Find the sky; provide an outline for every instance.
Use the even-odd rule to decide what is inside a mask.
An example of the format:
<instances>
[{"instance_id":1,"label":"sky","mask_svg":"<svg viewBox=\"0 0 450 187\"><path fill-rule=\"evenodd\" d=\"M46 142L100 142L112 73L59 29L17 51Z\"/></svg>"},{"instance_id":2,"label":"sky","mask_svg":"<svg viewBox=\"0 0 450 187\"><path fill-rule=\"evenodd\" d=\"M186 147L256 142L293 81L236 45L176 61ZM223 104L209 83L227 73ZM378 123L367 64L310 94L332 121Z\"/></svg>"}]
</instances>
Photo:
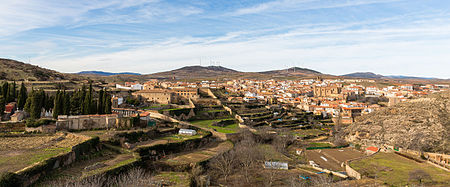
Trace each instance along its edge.
<instances>
[{"instance_id":1,"label":"sky","mask_svg":"<svg viewBox=\"0 0 450 187\"><path fill-rule=\"evenodd\" d=\"M355 72L374 72L378 74L450 78L450 1L443 0L241 0L78 0L0 0L0 58L9 58L67 73L92 70L115 72L135 72L145 74L169 70L192 65L219 65L241 71L248 71L252 72L287 68L295 66L313 69L324 73L338 75Z\"/></svg>"}]
</instances>

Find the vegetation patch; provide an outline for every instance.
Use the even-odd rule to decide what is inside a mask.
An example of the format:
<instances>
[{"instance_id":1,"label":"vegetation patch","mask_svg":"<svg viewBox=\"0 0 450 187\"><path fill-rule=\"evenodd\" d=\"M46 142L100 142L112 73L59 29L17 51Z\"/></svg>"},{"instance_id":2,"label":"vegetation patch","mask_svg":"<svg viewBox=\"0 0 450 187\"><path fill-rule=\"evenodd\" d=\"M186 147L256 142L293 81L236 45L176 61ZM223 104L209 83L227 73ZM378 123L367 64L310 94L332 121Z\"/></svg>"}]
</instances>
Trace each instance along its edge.
<instances>
[{"instance_id":1,"label":"vegetation patch","mask_svg":"<svg viewBox=\"0 0 450 187\"><path fill-rule=\"evenodd\" d=\"M450 185L450 176L448 172L436 167L426 163L419 163L417 162L392 153L384 153L380 152L370 157L364 159L351 162L350 166L365 176L372 177L385 182L386 184L396 186L404 186L410 184L415 184L420 183L428 185ZM419 169L422 172L415 172ZM419 178L423 178L420 182Z\"/></svg>"},{"instance_id":2,"label":"vegetation patch","mask_svg":"<svg viewBox=\"0 0 450 187\"><path fill-rule=\"evenodd\" d=\"M225 133L235 133L239 131L239 127L237 123L224 126L225 127L213 126L213 124L224 120L234 120L231 118L227 118L229 119L223 119L205 120L191 121L192 124L200 126L204 128L214 129L218 132Z\"/></svg>"}]
</instances>

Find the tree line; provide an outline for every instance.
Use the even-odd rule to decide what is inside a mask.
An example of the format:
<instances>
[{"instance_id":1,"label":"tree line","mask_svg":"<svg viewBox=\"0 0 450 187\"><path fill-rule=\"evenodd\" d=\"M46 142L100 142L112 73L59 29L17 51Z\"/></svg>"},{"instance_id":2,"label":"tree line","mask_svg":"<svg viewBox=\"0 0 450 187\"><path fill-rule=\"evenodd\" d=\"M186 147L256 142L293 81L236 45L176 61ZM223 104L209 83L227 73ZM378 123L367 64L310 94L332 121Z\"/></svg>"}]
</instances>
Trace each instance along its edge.
<instances>
[{"instance_id":1,"label":"tree line","mask_svg":"<svg viewBox=\"0 0 450 187\"><path fill-rule=\"evenodd\" d=\"M12 83L4 82L1 87L0 92L0 111L3 113L6 103L17 101L17 107L19 110L23 110L30 114L30 117L34 119L40 119L42 110L48 111L52 110L55 119L60 115L78 115L101 114L111 114L112 110L111 109L112 105L110 93L102 89L97 92L92 89L92 82L87 88L84 84L81 89L78 89L73 92L66 92L66 90L58 90L55 95L50 95L42 89L37 90L33 88L29 93L23 82L18 90L15 82Z\"/></svg>"}]
</instances>

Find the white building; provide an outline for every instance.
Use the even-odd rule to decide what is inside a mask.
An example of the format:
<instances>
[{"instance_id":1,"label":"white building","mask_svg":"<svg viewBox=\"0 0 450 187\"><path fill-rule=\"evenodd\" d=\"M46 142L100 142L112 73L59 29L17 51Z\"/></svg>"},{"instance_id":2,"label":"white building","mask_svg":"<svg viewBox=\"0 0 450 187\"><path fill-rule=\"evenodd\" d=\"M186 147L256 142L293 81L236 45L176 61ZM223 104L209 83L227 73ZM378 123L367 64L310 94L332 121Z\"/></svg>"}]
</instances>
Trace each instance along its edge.
<instances>
[{"instance_id":1,"label":"white building","mask_svg":"<svg viewBox=\"0 0 450 187\"><path fill-rule=\"evenodd\" d=\"M198 133L194 130L190 129L180 129L178 134L183 135L188 135L193 136L197 134Z\"/></svg>"},{"instance_id":2,"label":"white building","mask_svg":"<svg viewBox=\"0 0 450 187\"><path fill-rule=\"evenodd\" d=\"M283 162L279 162L265 161L264 166L265 169L281 169L288 170L288 163Z\"/></svg>"}]
</instances>

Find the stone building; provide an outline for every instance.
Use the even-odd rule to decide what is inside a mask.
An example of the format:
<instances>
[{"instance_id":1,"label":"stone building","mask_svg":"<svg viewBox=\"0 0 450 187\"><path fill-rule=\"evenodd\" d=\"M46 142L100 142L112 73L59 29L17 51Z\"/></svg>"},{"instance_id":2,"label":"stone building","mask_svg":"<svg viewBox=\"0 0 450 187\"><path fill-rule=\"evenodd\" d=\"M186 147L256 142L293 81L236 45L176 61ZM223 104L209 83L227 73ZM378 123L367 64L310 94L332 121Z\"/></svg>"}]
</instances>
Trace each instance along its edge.
<instances>
[{"instance_id":1,"label":"stone building","mask_svg":"<svg viewBox=\"0 0 450 187\"><path fill-rule=\"evenodd\" d=\"M118 125L119 115L117 114L107 114L103 115L79 115L75 116L59 115L56 124L56 129L59 130L76 130L99 129L105 129L114 128Z\"/></svg>"},{"instance_id":2,"label":"stone building","mask_svg":"<svg viewBox=\"0 0 450 187\"><path fill-rule=\"evenodd\" d=\"M133 93L133 96L140 96L146 99L147 101L152 102L163 104L169 104L183 98L188 99L195 99L199 98L199 93L197 88L174 88L172 89L159 89L143 90Z\"/></svg>"},{"instance_id":3,"label":"stone building","mask_svg":"<svg viewBox=\"0 0 450 187\"><path fill-rule=\"evenodd\" d=\"M314 86L313 90L314 96L315 97L338 97L341 92L342 92L342 88L337 86Z\"/></svg>"}]
</instances>

